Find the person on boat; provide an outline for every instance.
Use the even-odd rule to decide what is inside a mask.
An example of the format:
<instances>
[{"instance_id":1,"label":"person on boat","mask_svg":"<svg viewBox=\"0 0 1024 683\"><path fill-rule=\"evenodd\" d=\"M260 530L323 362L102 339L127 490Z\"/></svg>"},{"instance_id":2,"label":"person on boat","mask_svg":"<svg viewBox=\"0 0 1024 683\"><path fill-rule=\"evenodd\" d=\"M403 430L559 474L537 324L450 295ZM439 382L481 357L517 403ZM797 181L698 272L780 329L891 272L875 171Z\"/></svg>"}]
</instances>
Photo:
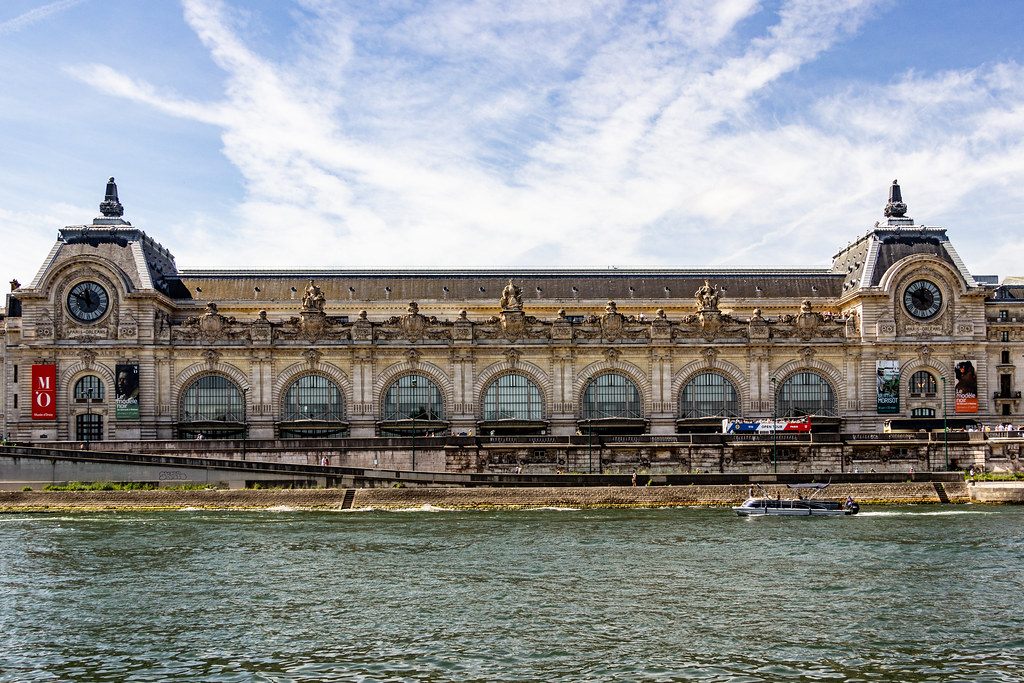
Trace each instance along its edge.
<instances>
[{"instance_id":1,"label":"person on boat","mask_svg":"<svg viewBox=\"0 0 1024 683\"><path fill-rule=\"evenodd\" d=\"M852 495L848 495L847 499L846 500L845 507L848 509L852 509L854 502L852 498Z\"/></svg>"}]
</instances>

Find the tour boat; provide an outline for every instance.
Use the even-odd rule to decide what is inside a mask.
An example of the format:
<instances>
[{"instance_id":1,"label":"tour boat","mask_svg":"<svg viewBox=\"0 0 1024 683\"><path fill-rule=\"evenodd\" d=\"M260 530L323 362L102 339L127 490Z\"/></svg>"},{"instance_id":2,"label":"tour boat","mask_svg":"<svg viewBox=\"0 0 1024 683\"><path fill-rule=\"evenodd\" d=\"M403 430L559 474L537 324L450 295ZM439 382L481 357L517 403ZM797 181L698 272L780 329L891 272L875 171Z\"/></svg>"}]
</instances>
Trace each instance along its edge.
<instances>
[{"instance_id":1,"label":"tour boat","mask_svg":"<svg viewBox=\"0 0 1024 683\"><path fill-rule=\"evenodd\" d=\"M771 497L761 486L764 496L748 498L742 505L733 507L734 511L741 516L782 515L808 516L813 515L826 515L833 516L858 514L860 506L850 498L845 501L813 498L830 484L793 484L788 487L797 490L797 497L784 499ZM808 498L804 498L799 494L799 489L814 489L814 493Z\"/></svg>"}]
</instances>

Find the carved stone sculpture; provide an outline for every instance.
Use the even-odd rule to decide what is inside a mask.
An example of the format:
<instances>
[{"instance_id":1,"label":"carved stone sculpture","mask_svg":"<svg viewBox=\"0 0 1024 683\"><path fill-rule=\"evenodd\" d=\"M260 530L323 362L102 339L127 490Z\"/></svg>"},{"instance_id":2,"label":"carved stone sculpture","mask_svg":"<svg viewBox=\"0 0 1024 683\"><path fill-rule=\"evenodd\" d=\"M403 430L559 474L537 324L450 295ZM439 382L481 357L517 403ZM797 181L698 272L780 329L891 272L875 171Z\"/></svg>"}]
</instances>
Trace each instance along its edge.
<instances>
[{"instance_id":1,"label":"carved stone sculpture","mask_svg":"<svg viewBox=\"0 0 1024 683\"><path fill-rule=\"evenodd\" d=\"M308 311L316 311L323 312L326 299L321 289L311 279L308 286L306 287L302 301L303 310Z\"/></svg>"},{"instance_id":2,"label":"carved stone sculpture","mask_svg":"<svg viewBox=\"0 0 1024 683\"><path fill-rule=\"evenodd\" d=\"M703 285L695 292L695 298L699 311L717 311L720 294L720 291L717 285L712 286L708 280L705 280Z\"/></svg>"},{"instance_id":3,"label":"carved stone sculpture","mask_svg":"<svg viewBox=\"0 0 1024 683\"><path fill-rule=\"evenodd\" d=\"M522 292L521 288L515 285L511 279L503 290L500 302L500 306L503 311L521 311L523 307L522 296Z\"/></svg>"}]
</instances>

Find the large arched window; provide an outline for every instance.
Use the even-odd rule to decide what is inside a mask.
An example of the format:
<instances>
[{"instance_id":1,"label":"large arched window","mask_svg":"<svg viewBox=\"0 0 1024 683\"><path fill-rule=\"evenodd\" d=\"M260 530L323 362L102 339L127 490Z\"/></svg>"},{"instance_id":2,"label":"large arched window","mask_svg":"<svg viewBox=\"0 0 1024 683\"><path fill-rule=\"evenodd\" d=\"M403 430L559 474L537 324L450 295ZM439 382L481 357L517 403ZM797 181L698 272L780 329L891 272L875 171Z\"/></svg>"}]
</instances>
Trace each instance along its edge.
<instances>
[{"instance_id":1,"label":"large arched window","mask_svg":"<svg viewBox=\"0 0 1024 683\"><path fill-rule=\"evenodd\" d=\"M778 389L776 410L779 417L799 417L811 415L837 416L835 394L831 386L824 377L814 372L806 371L794 374L782 383Z\"/></svg>"},{"instance_id":2,"label":"large arched window","mask_svg":"<svg viewBox=\"0 0 1024 683\"><path fill-rule=\"evenodd\" d=\"M581 415L584 420L597 420L611 418L643 418L643 404L642 397L635 384L622 374L616 373L606 373L590 379L586 384L581 407Z\"/></svg>"},{"instance_id":3,"label":"large arched window","mask_svg":"<svg viewBox=\"0 0 1024 683\"><path fill-rule=\"evenodd\" d=\"M401 377L387 388L384 398L383 411L383 419L389 421L414 419L435 421L444 419L444 410L442 394L436 383L424 374L409 374Z\"/></svg>"},{"instance_id":4,"label":"large arched window","mask_svg":"<svg viewBox=\"0 0 1024 683\"><path fill-rule=\"evenodd\" d=\"M937 384L934 375L926 371L922 370L914 373L911 377L909 384L909 391L912 396L920 395L929 396L934 396L937 392Z\"/></svg>"},{"instance_id":5,"label":"large arched window","mask_svg":"<svg viewBox=\"0 0 1024 683\"><path fill-rule=\"evenodd\" d=\"M740 417L740 404L738 392L730 380L720 373L706 372L693 377L684 387L680 397L680 418L722 417Z\"/></svg>"},{"instance_id":6,"label":"large arched window","mask_svg":"<svg viewBox=\"0 0 1024 683\"><path fill-rule=\"evenodd\" d=\"M307 420L328 421L341 421L344 415L342 394L338 386L324 375L309 374L301 377L288 388L284 397L283 419L289 421Z\"/></svg>"},{"instance_id":7,"label":"large arched window","mask_svg":"<svg viewBox=\"0 0 1024 683\"><path fill-rule=\"evenodd\" d=\"M94 400L103 400L105 397L105 386L101 379L94 375L87 375L78 380L74 387L74 398L76 402Z\"/></svg>"},{"instance_id":8,"label":"large arched window","mask_svg":"<svg viewBox=\"0 0 1024 683\"><path fill-rule=\"evenodd\" d=\"M500 376L486 388L483 398L483 417L484 421L497 420L543 420L543 399L539 387L525 375L516 373L508 373Z\"/></svg>"},{"instance_id":9,"label":"large arched window","mask_svg":"<svg viewBox=\"0 0 1024 683\"><path fill-rule=\"evenodd\" d=\"M215 421L224 422L242 422L244 418L243 409L244 401L242 393L229 379L218 375L205 375L194 382L184 391L181 402L180 419L185 422Z\"/></svg>"}]
</instances>

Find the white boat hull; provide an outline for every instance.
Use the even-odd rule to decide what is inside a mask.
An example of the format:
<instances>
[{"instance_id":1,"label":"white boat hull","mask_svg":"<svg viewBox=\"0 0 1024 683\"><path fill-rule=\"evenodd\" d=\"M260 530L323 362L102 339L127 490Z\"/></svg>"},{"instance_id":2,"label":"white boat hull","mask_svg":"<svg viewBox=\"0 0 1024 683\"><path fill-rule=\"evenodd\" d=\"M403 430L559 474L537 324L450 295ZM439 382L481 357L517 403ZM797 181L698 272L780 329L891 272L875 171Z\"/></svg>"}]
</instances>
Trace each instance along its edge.
<instances>
[{"instance_id":1,"label":"white boat hull","mask_svg":"<svg viewBox=\"0 0 1024 683\"><path fill-rule=\"evenodd\" d=\"M745 501L743 505L732 507L739 516L772 516L776 515L789 516L843 516L856 514L860 509L855 503L849 507L834 501L777 500L752 498Z\"/></svg>"}]
</instances>

